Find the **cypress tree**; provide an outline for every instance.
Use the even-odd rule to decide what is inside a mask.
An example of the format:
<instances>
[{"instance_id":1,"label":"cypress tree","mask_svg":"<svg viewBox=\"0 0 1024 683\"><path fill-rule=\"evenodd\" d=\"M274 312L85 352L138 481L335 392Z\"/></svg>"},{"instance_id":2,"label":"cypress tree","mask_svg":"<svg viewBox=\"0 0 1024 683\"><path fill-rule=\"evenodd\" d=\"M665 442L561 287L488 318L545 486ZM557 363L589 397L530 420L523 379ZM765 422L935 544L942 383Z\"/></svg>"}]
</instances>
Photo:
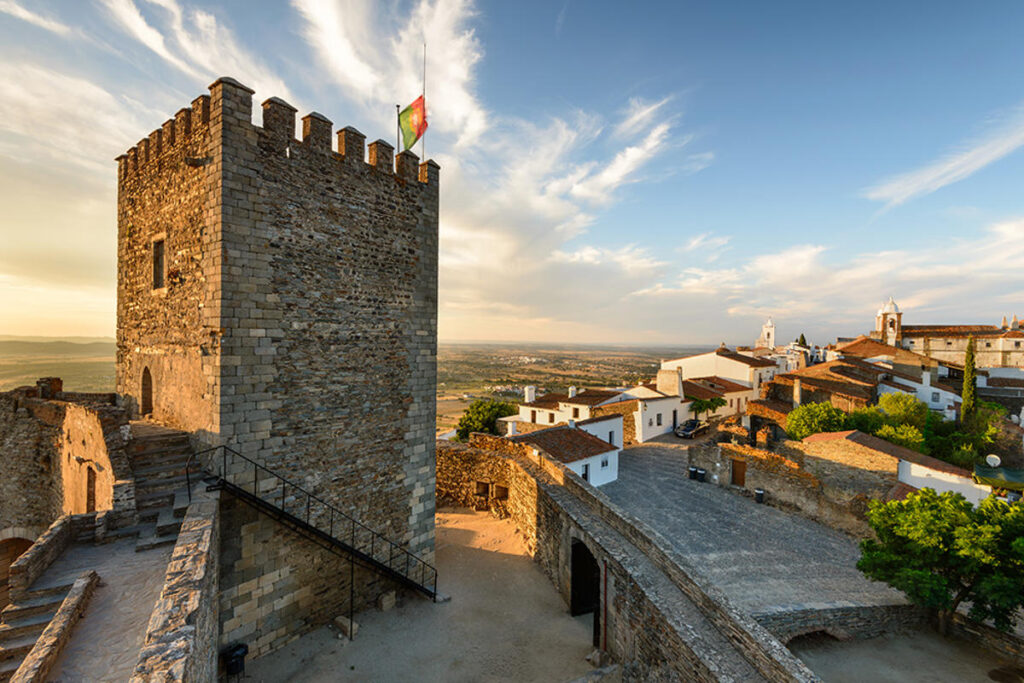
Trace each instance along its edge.
<instances>
[{"instance_id":1,"label":"cypress tree","mask_svg":"<svg viewBox=\"0 0 1024 683\"><path fill-rule=\"evenodd\" d=\"M976 377L975 354L975 342L972 335L968 340L967 348L965 356L965 362L963 383L962 390L962 397L961 420L968 420L974 413L976 409Z\"/></svg>"},{"instance_id":2,"label":"cypress tree","mask_svg":"<svg viewBox=\"0 0 1024 683\"><path fill-rule=\"evenodd\" d=\"M804 334L802 332L798 340L798 344L802 346L807 347L807 341Z\"/></svg>"}]
</instances>

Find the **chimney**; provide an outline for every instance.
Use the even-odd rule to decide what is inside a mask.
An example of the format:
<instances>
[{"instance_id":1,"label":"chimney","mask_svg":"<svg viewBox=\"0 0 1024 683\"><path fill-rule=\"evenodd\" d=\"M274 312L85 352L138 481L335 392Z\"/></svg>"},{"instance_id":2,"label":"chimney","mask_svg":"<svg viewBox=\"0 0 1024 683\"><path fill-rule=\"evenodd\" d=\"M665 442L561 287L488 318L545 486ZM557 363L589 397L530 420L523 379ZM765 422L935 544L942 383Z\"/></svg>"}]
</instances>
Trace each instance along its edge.
<instances>
[{"instance_id":1,"label":"chimney","mask_svg":"<svg viewBox=\"0 0 1024 683\"><path fill-rule=\"evenodd\" d=\"M931 379L932 379L930 370L926 370L922 375L922 382L925 387L931 386Z\"/></svg>"},{"instance_id":2,"label":"chimney","mask_svg":"<svg viewBox=\"0 0 1024 683\"><path fill-rule=\"evenodd\" d=\"M578 396L577 395L577 387L571 385L568 389L568 395L570 398Z\"/></svg>"},{"instance_id":3,"label":"chimney","mask_svg":"<svg viewBox=\"0 0 1024 683\"><path fill-rule=\"evenodd\" d=\"M536 386L532 385L524 386L524 401L527 403L533 403L536 399Z\"/></svg>"},{"instance_id":4,"label":"chimney","mask_svg":"<svg viewBox=\"0 0 1024 683\"><path fill-rule=\"evenodd\" d=\"M576 421L573 419L569 419L567 424L570 429L575 429L576 427Z\"/></svg>"},{"instance_id":5,"label":"chimney","mask_svg":"<svg viewBox=\"0 0 1024 683\"><path fill-rule=\"evenodd\" d=\"M676 395L683 399L684 396L683 374L681 367L677 367L676 384Z\"/></svg>"},{"instance_id":6,"label":"chimney","mask_svg":"<svg viewBox=\"0 0 1024 683\"><path fill-rule=\"evenodd\" d=\"M802 404L802 383L800 378L794 378L793 389L793 397L792 399L794 408Z\"/></svg>"}]
</instances>

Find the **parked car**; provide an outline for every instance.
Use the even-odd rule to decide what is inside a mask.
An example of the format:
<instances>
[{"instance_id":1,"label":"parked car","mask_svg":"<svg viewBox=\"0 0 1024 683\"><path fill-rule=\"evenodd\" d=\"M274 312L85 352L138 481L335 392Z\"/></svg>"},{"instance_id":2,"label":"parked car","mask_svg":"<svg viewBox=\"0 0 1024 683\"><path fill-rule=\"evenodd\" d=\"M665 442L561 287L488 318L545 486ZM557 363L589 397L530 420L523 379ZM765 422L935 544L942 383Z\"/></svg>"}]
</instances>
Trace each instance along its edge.
<instances>
[{"instance_id":1,"label":"parked car","mask_svg":"<svg viewBox=\"0 0 1024 683\"><path fill-rule=\"evenodd\" d=\"M675 434L682 438L693 438L707 431L709 425L705 422L701 422L696 419L691 419L678 426L675 430Z\"/></svg>"}]
</instances>

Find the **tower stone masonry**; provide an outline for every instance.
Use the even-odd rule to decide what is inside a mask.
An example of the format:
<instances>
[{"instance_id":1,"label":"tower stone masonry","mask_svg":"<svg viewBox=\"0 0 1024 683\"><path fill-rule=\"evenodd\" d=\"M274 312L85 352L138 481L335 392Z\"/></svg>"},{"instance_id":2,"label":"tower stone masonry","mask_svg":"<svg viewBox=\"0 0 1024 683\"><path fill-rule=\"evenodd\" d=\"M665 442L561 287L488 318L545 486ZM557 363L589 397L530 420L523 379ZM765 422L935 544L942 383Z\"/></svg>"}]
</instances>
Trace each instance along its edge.
<instances>
[{"instance_id":1,"label":"tower stone masonry","mask_svg":"<svg viewBox=\"0 0 1024 683\"><path fill-rule=\"evenodd\" d=\"M296 109L276 97L262 103L262 127L251 123L253 91L230 78L220 78L200 97L118 159L118 270L117 389L140 415L193 433L200 442L229 445L320 496L429 561L433 558L435 389L436 372L439 167L379 140L364 148L365 136L350 126L337 132L337 153L331 149L332 122L315 112L301 118L301 140L295 139Z\"/></svg>"}]
</instances>

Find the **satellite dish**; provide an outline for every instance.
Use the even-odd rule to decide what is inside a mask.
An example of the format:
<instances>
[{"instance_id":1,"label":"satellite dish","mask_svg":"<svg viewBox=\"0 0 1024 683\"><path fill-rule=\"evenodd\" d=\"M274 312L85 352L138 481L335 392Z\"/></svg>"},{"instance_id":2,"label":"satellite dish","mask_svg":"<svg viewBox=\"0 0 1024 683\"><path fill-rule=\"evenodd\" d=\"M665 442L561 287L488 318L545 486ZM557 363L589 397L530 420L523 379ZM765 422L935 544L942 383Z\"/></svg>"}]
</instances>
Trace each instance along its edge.
<instances>
[{"instance_id":1,"label":"satellite dish","mask_svg":"<svg viewBox=\"0 0 1024 683\"><path fill-rule=\"evenodd\" d=\"M999 467L1001 464L1001 460L999 456L995 454L988 454L985 459L986 463L991 467Z\"/></svg>"}]
</instances>

